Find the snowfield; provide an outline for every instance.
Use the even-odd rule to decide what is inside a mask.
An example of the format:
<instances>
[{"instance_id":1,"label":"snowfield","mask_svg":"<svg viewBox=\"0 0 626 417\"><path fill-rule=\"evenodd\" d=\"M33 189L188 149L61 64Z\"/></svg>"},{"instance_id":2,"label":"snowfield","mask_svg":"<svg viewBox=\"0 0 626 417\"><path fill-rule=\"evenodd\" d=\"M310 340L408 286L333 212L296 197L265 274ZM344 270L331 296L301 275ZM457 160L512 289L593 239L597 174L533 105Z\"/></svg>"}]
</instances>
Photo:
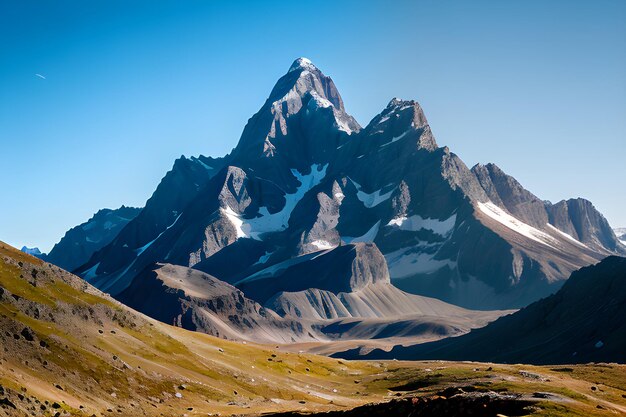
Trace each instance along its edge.
<instances>
[{"instance_id":1,"label":"snowfield","mask_svg":"<svg viewBox=\"0 0 626 417\"><path fill-rule=\"evenodd\" d=\"M387 226L397 228L406 231L418 231L424 229L432 231L434 233L444 237L450 234L454 227L456 220L456 215L452 215L447 219L443 220L427 218L423 218L417 214L409 217L403 216L397 217L391 220L387 224Z\"/></svg>"},{"instance_id":2,"label":"snowfield","mask_svg":"<svg viewBox=\"0 0 626 417\"><path fill-rule=\"evenodd\" d=\"M558 241L553 237L548 234L533 227L523 222L507 213L502 209L490 201L486 203L478 202L477 205L480 211L489 217L517 233L537 242L550 247L555 248L554 245L558 245Z\"/></svg>"},{"instance_id":3,"label":"snowfield","mask_svg":"<svg viewBox=\"0 0 626 417\"><path fill-rule=\"evenodd\" d=\"M245 219L229 207L222 208L221 210L237 231L237 238L251 238L257 240L262 240L261 236L266 233L281 231L286 229L292 212L298 203L309 190L321 183L326 174L327 165L311 165L311 173L304 175L294 169L291 170L293 174L301 184L295 192L290 194L285 194L285 206L278 212L270 214L266 206L259 209L260 217L249 219Z\"/></svg>"}]
</instances>

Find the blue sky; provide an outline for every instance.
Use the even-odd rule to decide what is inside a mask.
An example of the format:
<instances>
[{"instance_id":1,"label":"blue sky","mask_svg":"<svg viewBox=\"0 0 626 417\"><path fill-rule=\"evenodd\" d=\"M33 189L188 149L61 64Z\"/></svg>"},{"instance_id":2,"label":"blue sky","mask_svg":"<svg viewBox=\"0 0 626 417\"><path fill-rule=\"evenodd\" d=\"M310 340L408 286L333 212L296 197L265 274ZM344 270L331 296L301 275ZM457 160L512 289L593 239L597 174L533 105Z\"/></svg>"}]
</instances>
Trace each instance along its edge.
<instances>
[{"instance_id":1,"label":"blue sky","mask_svg":"<svg viewBox=\"0 0 626 417\"><path fill-rule=\"evenodd\" d=\"M247 120L262 104L274 84L296 57L306 56L335 80L349 112L364 126L393 96L420 101L440 146L447 145L468 164L494 162L541 198L554 201L579 196L592 200L614 226L626 226L626 1L400 1L396 2L340 1L293 2L265 1L132 1L55 1L5 0L0 3L0 182L3 191L0 207L0 239L18 247L24 244L48 250L71 227L88 219L99 207L142 206L175 159L183 154L221 156L234 147Z\"/></svg>"}]
</instances>

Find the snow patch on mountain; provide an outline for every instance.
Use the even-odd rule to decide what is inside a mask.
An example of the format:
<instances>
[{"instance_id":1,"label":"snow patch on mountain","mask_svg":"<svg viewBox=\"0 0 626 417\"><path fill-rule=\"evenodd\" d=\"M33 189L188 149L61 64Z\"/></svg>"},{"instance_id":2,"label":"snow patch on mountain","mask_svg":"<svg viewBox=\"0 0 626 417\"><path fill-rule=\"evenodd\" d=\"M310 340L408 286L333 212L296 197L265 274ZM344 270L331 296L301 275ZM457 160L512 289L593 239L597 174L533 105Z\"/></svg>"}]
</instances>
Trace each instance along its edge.
<instances>
[{"instance_id":1,"label":"snow patch on mountain","mask_svg":"<svg viewBox=\"0 0 626 417\"><path fill-rule=\"evenodd\" d=\"M248 219L244 218L229 207L225 207L220 209L226 216L229 221L235 228L237 232L237 238L251 238L257 240L262 240L262 235L268 233L282 231L286 229L292 212L298 203L307 192L321 183L325 176L328 165L311 165L310 174L303 174L292 168L292 173L301 184L294 193L289 194L285 194L285 206L278 212L274 213L270 213L266 207L260 207L259 212L259 217Z\"/></svg>"},{"instance_id":2,"label":"snow patch on mountain","mask_svg":"<svg viewBox=\"0 0 626 417\"><path fill-rule=\"evenodd\" d=\"M546 233L535 228L523 222L507 213L502 209L490 201L486 203L478 202L477 205L480 211L489 217L497 221L503 225L517 233L537 242L553 248L558 242L556 239Z\"/></svg>"},{"instance_id":3,"label":"snow patch on mountain","mask_svg":"<svg viewBox=\"0 0 626 417\"><path fill-rule=\"evenodd\" d=\"M220 208L220 210L226 217L233 226L236 231L237 238L246 238L250 237L247 231L244 231L243 226L244 222L241 218L233 209L228 206L224 208Z\"/></svg>"},{"instance_id":4,"label":"snow patch on mountain","mask_svg":"<svg viewBox=\"0 0 626 417\"><path fill-rule=\"evenodd\" d=\"M392 113L405 110L405 109L413 107L413 105L408 101L394 96L388 105L388 108L392 108L393 109L389 112Z\"/></svg>"},{"instance_id":5,"label":"snow patch on mountain","mask_svg":"<svg viewBox=\"0 0 626 417\"><path fill-rule=\"evenodd\" d=\"M444 237L451 233L454 227L456 220L456 216L455 214L444 220L429 218L423 218L417 214L409 217L401 216L394 218L387 223L387 226L397 228L404 231L411 231L415 232L424 229L432 231L434 233Z\"/></svg>"},{"instance_id":6,"label":"snow patch on mountain","mask_svg":"<svg viewBox=\"0 0 626 417\"><path fill-rule=\"evenodd\" d=\"M301 58L296 59L289 69L288 72L292 72L298 70L317 70L317 68L312 62L312 61L307 58L303 57L299 57Z\"/></svg>"},{"instance_id":7,"label":"snow patch on mountain","mask_svg":"<svg viewBox=\"0 0 626 417\"><path fill-rule=\"evenodd\" d=\"M377 123L377 125L383 124L385 122L390 119L390 116L383 116Z\"/></svg>"},{"instance_id":8,"label":"snow patch on mountain","mask_svg":"<svg viewBox=\"0 0 626 417\"><path fill-rule=\"evenodd\" d=\"M325 240L316 240L310 243L310 244L314 246L320 250L326 250L331 249L337 246Z\"/></svg>"},{"instance_id":9,"label":"snow patch on mountain","mask_svg":"<svg viewBox=\"0 0 626 417\"><path fill-rule=\"evenodd\" d=\"M198 158L197 158L193 156L190 159L195 162L199 164L208 171L214 171L214 168L208 165Z\"/></svg>"},{"instance_id":10,"label":"snow patch on mountain","mask_svg":"<svg viewBox=\"0 0 626 417\"><path fill-rule=\"evenodd\" d=\"M418 246L399 249L385 255L387 262L391 279L399 279L408 277L422 273L432 273L446 266L451 269L456 267L456 262L449 259L440 260L434 259L436 253L427 253L423 251L425 247Z\"/></svg>"},{"instance_id":11,"label":"snow patch on mountain","mask_svg":"<svg viewBox=\"0 0 626 417\"><path fill-rule=\"evenodd\" d=\"M387 146L404 138L410 131L411 130L408 130L398 136L394 137L388 142L382 145L381 144L381 148Z\"/></svg>"},{"instance_id":12,"label":"snow patch on mountain","mask_svg":"<svg viewBox=\"0 0 626 417\"><path fill-rule=\"evenodd\" d=\"M355 132L350 128L350 127L346 120L339 115L339 117L335 111L335 121L337 126L339 130L343 131L350 135Z\"/></svg>"},{"instance_id":13,"label":"snow patch on mountain","mask_svg":"<svg viewBox=\"0 0 626 417\"><path fill-rule=\"evenodd\" d=\"M556 232L570 241L574 243L583 247L588 248L588 246L574 238L574 237L564 232L550 224L547 224L547 227L552 230Z\"/></svg>"},{"instance_id":14,"label":"snow patch on mountain","mask_svg":"<svg viewBox=\"0 0 626 417\"><path fill-rule=\"evenodd\" d=\"M383 193L382 190L387 187L389 187L389 185L371 193L367 193L363 191L361 185L354 181L355 180L349 179L357 189L357 198L368 208L372 208L385 201L389 199L391 195L396 188L394 187L388 191Z\"/></svg>"},{"instance_id":15,"label":"snow patch on mountain","mask_svg":"<svg viewBox=\"0 0 626 417\"><path fill-rule=\"evenodd\" d=\"M345 115L339 110L327 99L319 95L316 91L312 90L310 93L312 98L307 105L307 111L311 110L315 110L321 108L331 108L333 112L333 116L335 120L335 125L337 129L345 132L350 135L354 132L349 125L349 121L345 119Z\"/></svg>"},{"instance_id":16,"label":"snow patch on mountain","mask_svg":"<svg viewBox=\"0 0 626 417\"><path fill-rule=\"evenodd\" d=\"M313 103L318 107L325 108L334 107L332 103L328 100L327 99L320 96L317 92L313 91L310 92L310 93L312 97L311 103Z\"/></svg>"},{"instance_id":17,"label":"snow patch on mountain","mask_svg":"<svg viewBox=\"0 0 626 417\"><path fill-rule=\"evenodd\" d=\"M275 252L270 252L266 251L261 257L259 257L258 261L253 264L254 265L256 265L265 264L273 254Z\"/></svg>"}]
</instances>

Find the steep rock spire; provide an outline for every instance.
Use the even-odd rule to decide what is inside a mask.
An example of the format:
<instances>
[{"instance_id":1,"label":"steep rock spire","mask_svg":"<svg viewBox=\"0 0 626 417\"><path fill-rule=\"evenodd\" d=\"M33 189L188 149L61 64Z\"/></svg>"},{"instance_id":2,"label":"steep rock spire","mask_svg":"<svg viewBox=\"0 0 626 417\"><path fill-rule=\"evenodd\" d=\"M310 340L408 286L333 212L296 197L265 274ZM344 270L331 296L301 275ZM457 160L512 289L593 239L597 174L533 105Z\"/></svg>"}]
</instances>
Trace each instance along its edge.
<instances>
[{"instance_id":1,"label":"steep rock spire","mask_svg":"<svg viewBox=\"0 0 626 417\"><path fill-rule=\"evenodd\" d=\"M289 159L296 154L313 147L307 142L320 139L308 133L313 130L335 131L335 136L357 132L361 129L355 119L346 113L342 99L332 79L324 74L307 58L298 58L290 67L287 73L280 78L272 90L268 98L259 111L250 119L243 132L239 142L233 153L233 157L246 159L264 157L274 157L282 155ZM291 117L300 116L300 128L290 129ZM320 148L321 143L314 143L315 147ZM319 161L307 161L309 165ZM311 129L310 125L315 125L315 129Z\"/></svg>"}]
</instances>

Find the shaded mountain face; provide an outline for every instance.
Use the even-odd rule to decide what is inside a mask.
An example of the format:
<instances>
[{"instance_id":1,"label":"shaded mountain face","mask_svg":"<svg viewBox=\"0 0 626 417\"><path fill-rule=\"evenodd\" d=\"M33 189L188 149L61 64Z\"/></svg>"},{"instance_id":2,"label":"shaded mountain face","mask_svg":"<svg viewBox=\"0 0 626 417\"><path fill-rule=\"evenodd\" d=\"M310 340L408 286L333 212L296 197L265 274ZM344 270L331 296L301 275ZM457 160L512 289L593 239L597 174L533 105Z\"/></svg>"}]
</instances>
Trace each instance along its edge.
<instances>
[{"instance_id":1,"label":"shaded mountain face","mask_svg":"<svg viewBox=\"0 0 626 417\"><path fill-rule=\"evenodd\" d=\"M154 270L149 270L133 282L118 298L125 304L163 322L187 329L201 332L228 339L255 341L261 343L287 343L299 341L312 341L317 340L310 325L301 323L293 318L283 318L274 312L249 299L238 289L203 272L186 267L165 264L155 266Z\"/></svg>"},{"instance_id":2,"label":"shaded mountain face","mask_svg":"<svg viewBox=\"0 0 626 417\"><path fill-rule=\"evenodd\" d=\"M147 267L117 298L125 304L163 322L225 338L270 343L305 343L316 347L315 342L341 341L348 343L357 339L352 345L366 350L375 346L392 346L400 342L413 343L466 333L473 328L480 327L508 312L493 311L483 312L467 310L435 299L406 293L394 287L390 282L385 259L375 245L370 243L357 243L342 246L326 252L303 255L272 266L248 277L234 286L196 269L168 264L160 264ZM335 348L324 348L324 352L333 352Z\"/></svg>"},{"instance_id":3,"label":"shaded mountain face","mask_svg":"<svg viewBox=\"0 0 626 417\"><path fill-rule=\"evenodd\" d=\"M494 165L469 167L446 147L438 147L420 104L395 98L364 129L348 114L333 81L306 59L298 59L280 79L259 111L249 120L234 151L222 159L180 159L167 174L144 209L117 237L76 271L95 286L116 296L127 290L144 271L159 262L195 268L244 291L247 297L264 306L278 292L328 291L326 285L308 272L324 270L325 279L345 285L346 271L318 267L330 257L349 257L342 247L354 243L370 243L382 253L387 267L375 271L383 278L388 275L392 284L405 292L433 297L469 308L504 309L521 307L556 291L572 271L612 254L626 253L605 220L590 203L580 199L554 204L543 202ZM275 297L277 310L286 311L290 302ZM341 262L342 268L357 268L348 262ZM266 276L261 282L252 278Z\"/></svg>"},{"instance_id":4,"label":"shaded mountain face","mask_svg":"<svg viewBox=\"0 0 626 417\"><path fill-rule=\"evenodd\" d=\"M557 293L534 303L514 314L503 317L483 328L475 330L463 336L406 348L398 347L389 352L374 351L369 354L368 358L437 359L466 360L542 364L601 362L613 362L624 363L626 359L626 324L622 319L626 314L626 258L611 256L595 265L586 267L574 272L569 279ZM344 352L338 356L351 357L357 352Z\"/></svg>"},{"instance_id":5,"label":"shaded mountain face","mask_svg":"<svg viewBox=\"0 0 626 417\"><path fill-rule=\"evenodd\" d=\"M48 254L35 255L66 270L71 271L86 263L95 252L108 245L120 232L124 227L140 213L140 208L122 206L117 209L102 209L86 222L79 225L67 231L63 238L56 244Z\"/></svg>"}]
</instances>

